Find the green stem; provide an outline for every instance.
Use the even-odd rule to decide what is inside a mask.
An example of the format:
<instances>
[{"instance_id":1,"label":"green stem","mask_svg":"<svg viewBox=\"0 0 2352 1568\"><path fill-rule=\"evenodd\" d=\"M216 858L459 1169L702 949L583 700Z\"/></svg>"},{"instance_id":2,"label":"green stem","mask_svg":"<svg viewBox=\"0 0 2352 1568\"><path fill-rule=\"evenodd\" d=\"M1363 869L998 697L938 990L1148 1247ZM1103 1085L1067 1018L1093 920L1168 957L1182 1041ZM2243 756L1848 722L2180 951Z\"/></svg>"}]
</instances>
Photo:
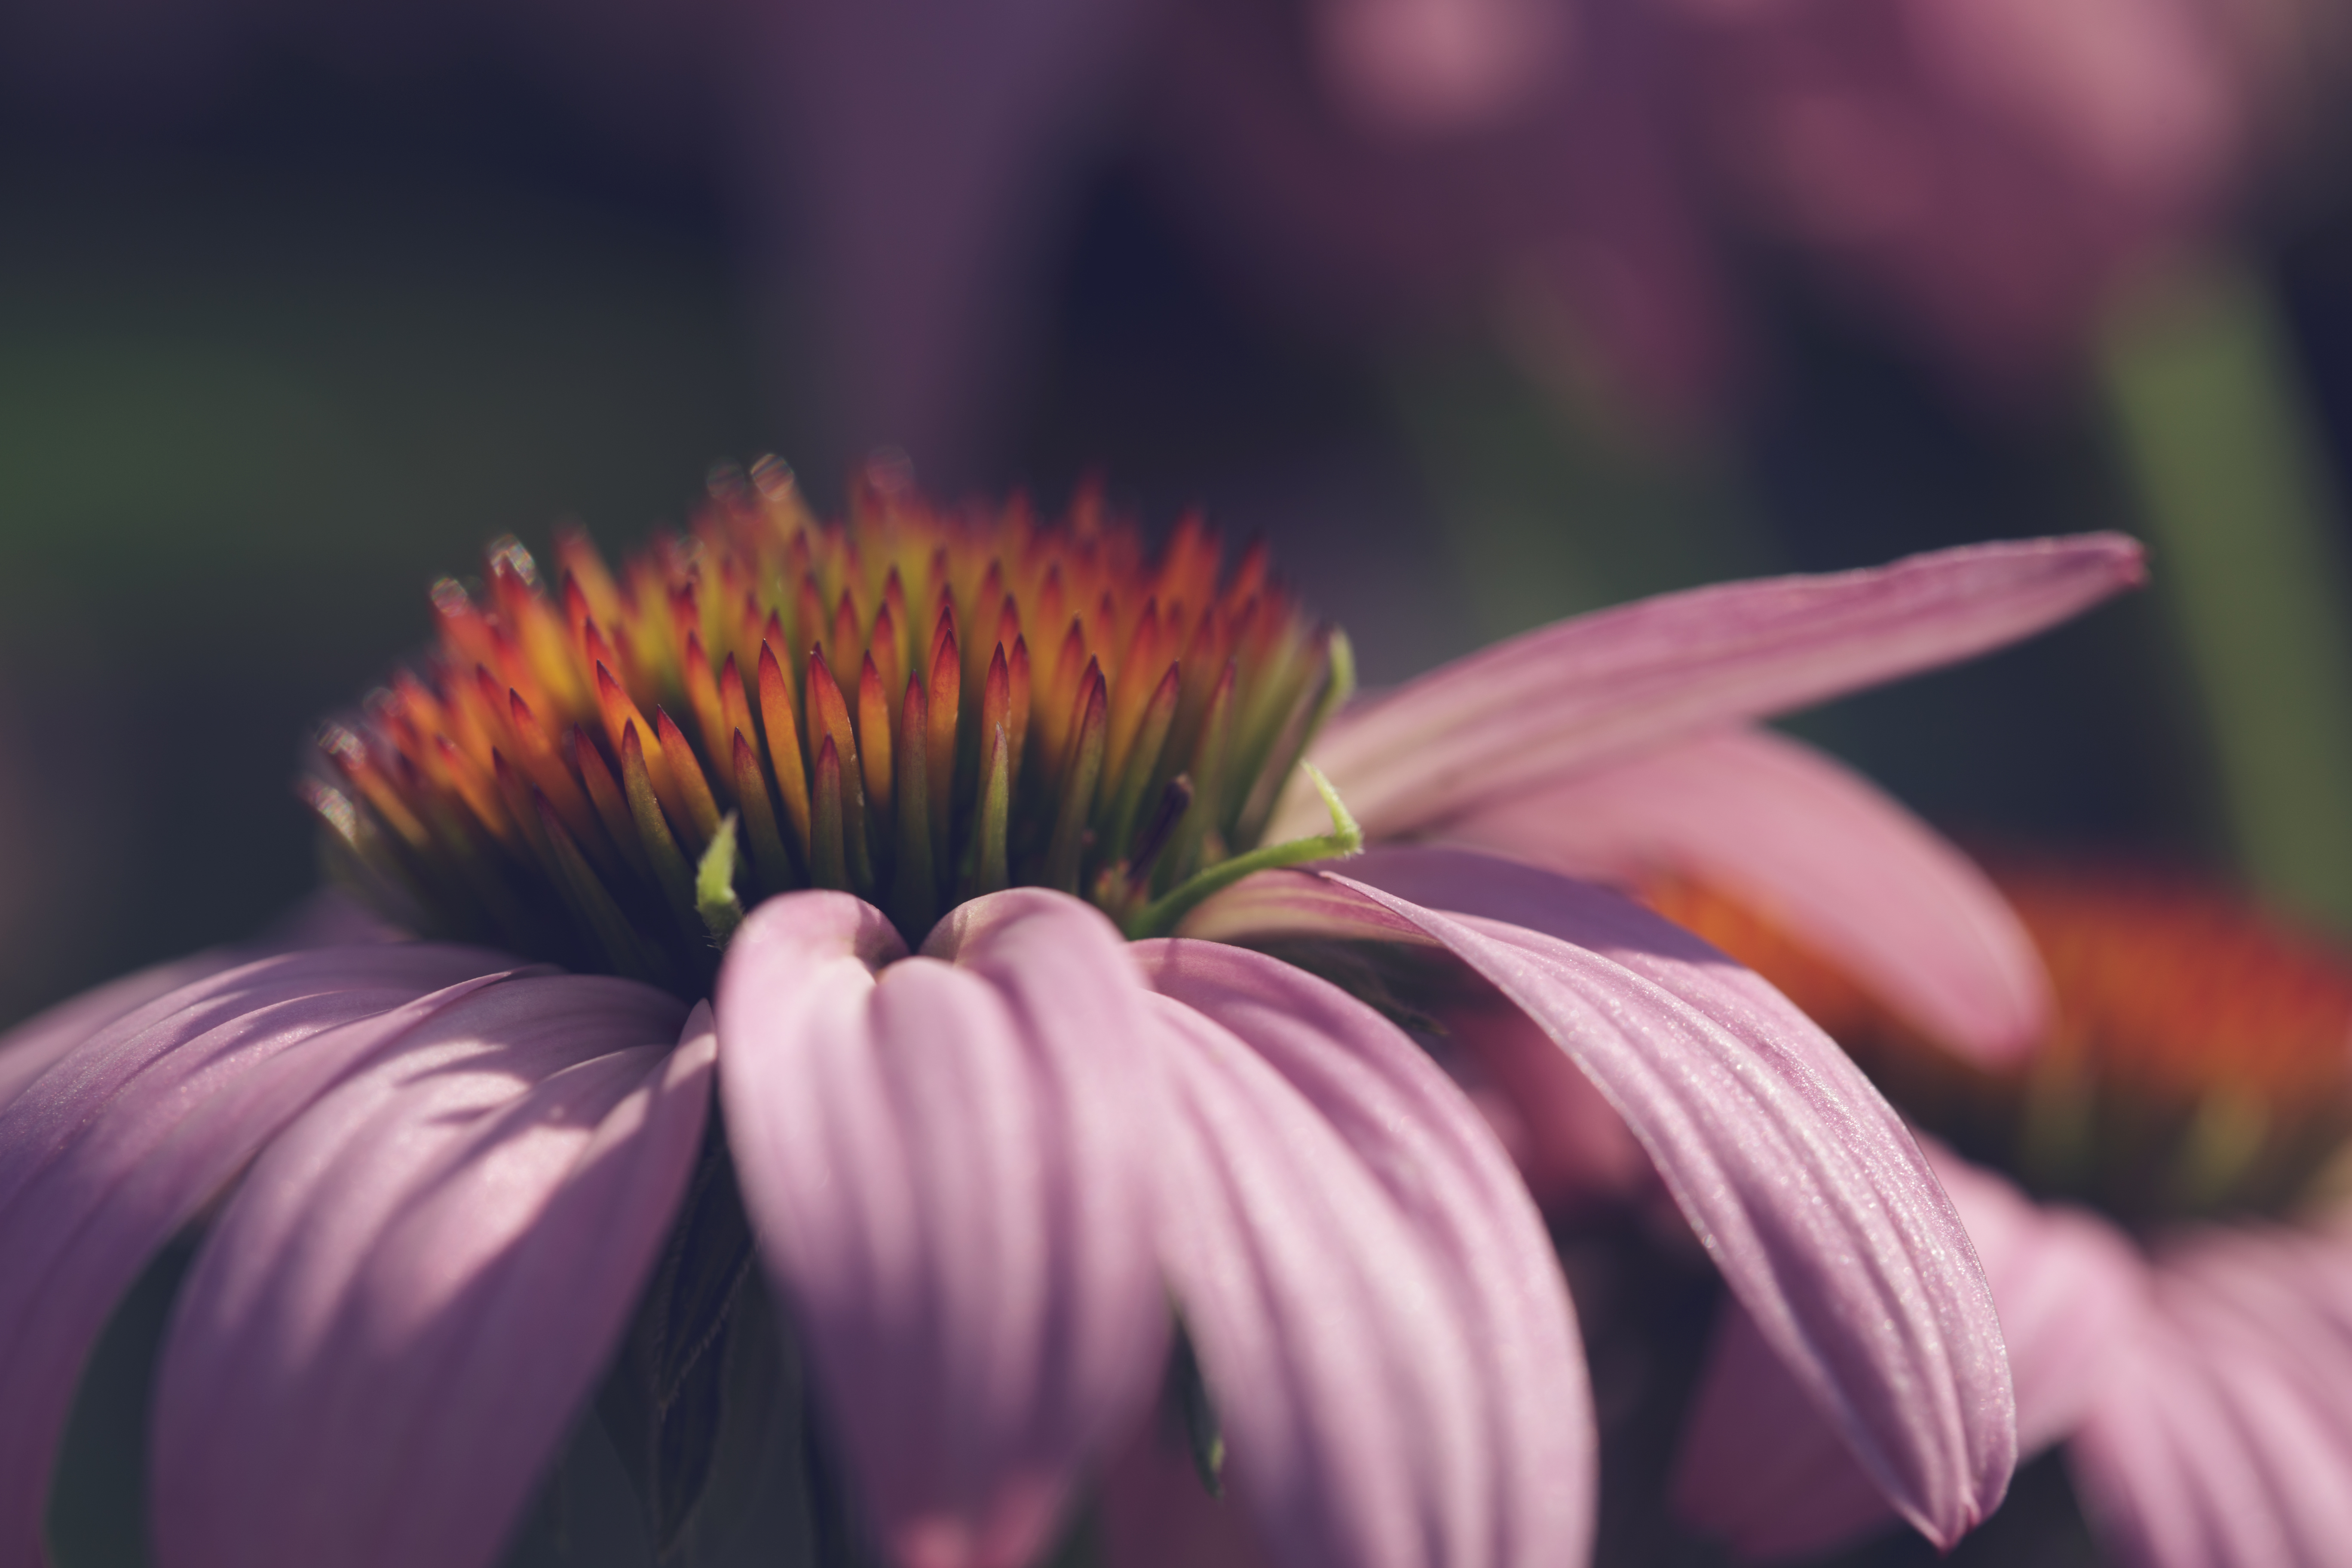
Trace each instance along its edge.
<instances>
[{"instance_id":1,"label":"green stem","mask_svg":"<svg viewBox=\"0 0 2352 1568\"><path fill-rule=\"evenodd\" d=\"M2286 345L2259 283L2242 273L2221 270L2148 301L2109 342L2103 367L2106 398L2156 551L2156 578L2176 617L2207 711L2231 832L2245 870L2268 893L2345 929L2352 929L2352 636L2347 636L2347 579L2332 524L2336 507Z\"/></svg>"},{"instance_id":2,"label":"green stem","mask_svg":"<svg viewBox=\"0 0 2352 1568\"><path fill-rule=\"evenodd\" d=\"M1364 835L1328 779L1313 763L1300 763L1323 800L1334 826L1331 833L1265 847L1209 867L1166 895L1139 910L1127 923L1127 936L1137 941L1168 934L1201 902L1257 871L1352 856L1362 849Z\"/></svg>"}]
</instances>

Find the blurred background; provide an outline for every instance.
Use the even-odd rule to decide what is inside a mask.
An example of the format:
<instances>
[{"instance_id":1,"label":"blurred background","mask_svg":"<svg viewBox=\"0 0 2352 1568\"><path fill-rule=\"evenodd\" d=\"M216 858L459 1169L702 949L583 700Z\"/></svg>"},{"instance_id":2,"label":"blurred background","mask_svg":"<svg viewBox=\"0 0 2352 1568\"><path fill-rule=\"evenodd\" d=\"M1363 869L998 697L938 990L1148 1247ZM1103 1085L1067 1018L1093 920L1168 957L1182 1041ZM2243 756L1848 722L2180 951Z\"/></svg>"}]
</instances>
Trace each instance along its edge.
<instances>
[{"instance_id":1,"label":"blurred background","mask_svg":"<svg viewBox=\"0 0 2352 1568\"><path fill-rule=\"evenodd\" d=\"M2113 526L2150 542L2157 589L2023 648L1797 721L1966 843L2128 853L2242 872L2316 919L2352 928L2352 661L2343 510L2352 464L2352 147L2341 9L2311 0L933 0L286 5L283 0L32 0L0 12L0 1025L112 973L257 929L312 883L310 835L288 787L310 727L422 641L427 584L508 531L534 544L567 517L619 548L691 506L712 459L782 452L827 501L856 456L887 442L946 494L1024 486L1051 506L1093 471L1155 530L1197 503L1233 535L1261 533L1381 684L1561 614L1732 574L1846 567L1970 540Z\"/></svg>"}]
</instances>

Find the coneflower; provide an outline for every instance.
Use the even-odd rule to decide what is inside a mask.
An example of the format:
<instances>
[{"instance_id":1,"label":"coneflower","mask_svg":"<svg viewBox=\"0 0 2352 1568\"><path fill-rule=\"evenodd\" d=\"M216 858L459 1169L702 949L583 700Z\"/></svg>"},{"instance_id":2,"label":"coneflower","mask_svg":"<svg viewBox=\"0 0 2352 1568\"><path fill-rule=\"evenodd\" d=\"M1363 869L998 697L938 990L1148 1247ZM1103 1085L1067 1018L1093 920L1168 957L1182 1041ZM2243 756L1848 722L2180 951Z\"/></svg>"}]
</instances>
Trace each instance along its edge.
<instances>
[{"instance_id":1,"label":"coneflower","mask_svg":"<svg viewBox=\"0 0 2352 1568\"><path fill-rule=\"evenodd\" d=\"M501 543L479 585L441 584L436 652L325 734L311 801L338 879L415 938L205 960L69 1003L0 1047L0 1564L30 1564L74 1384L111 1307L173 1237L195 1237L159 1354L147 1468L152 1546L162 1565L490 1563L591 1396L666 1557L722 1531L713 1460L764 1347L786 1343L815 1392L786 1511L821 1556L863 1538L908 1568L1015 1568L1049 1548L1086 1479L1165 1400L1203 1470L1281 1562L1359 1565L1578 1562L1592 1526L1592 1423L1568 1297L1532 1203L1485 1122L1395 1017L1280 952L1443 963L1522 1009L1641 1136L1729 1278L1899 1510L1949 1540L1999 1498L2014 1450L2007 1371L1984 1279L1910 1135L1832 1042L1771 991L1631 903L1506 858L1409 847L1301 869L1750 715L1973 652L2068 615L2137 575L2136 552L2113 539L1982 547L1865 573L1706 590L1531 635L1321 725L1347 692L1347 645L1195 525L1154 553L1090 502L1049 523L1016 506L942 513L884 470L863 476L845 523L817 523L778 466L721 482L694 528L612 572L577 538L541 564Z\"/></svg>"}]
</instances>

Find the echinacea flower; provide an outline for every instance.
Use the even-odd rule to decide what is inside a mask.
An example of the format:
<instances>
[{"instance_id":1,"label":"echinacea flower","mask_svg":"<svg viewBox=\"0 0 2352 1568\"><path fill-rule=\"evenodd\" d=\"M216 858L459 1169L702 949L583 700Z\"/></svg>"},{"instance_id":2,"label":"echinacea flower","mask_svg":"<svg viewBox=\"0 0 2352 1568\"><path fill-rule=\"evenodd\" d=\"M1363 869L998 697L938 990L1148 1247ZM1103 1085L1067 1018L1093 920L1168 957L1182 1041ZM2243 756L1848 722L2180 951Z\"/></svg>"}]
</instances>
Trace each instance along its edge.
<instances>
[{"instance_id":1,"label":"echinacea flower","mask_svg":"<svg viewBox=\"0 0 2352 1568\"><path fill-rule=\"evenodd\" d=\"M1361 837L1327 783L1328 831L1267 834L1301 754L1347 691L1347 643L1303 617L1254 552L1227 572L1204 529L1183 525L1155 559L1089 500L1051 526L1020 507L943 516L880 468L859 483L847 525L819 525L771 462L615 576L581 537L561 540L555 582L511 541L493 548L484 585L439 584L436 653L321 736L321 772L305 784L340 881L419 937L193 961L68 1004L0 1045L0 1565L38 1562L41 1510L75 1380L110 1308L167 1240L197 1234L158 1357L147 1466L153 1545L163 1565L491 1561L618 1346L623 1363L598 1405L667 1550L693 1529L724 1424L692 1394L732 1366L755 1257L828 1419L797 1485L850 1509L908 1568L999 1568L1038 1556L1081 1485L1161 1390L1278 1561L1300 1564L1548 1563L1578 1561L1591 1526L1592 1427L1568 1297L1527 1193L1476 1112L1396 1021L1310 970L1211 936L1338 937L1453 966L1523 1010L1625 1115L1743 1298L1895 1509L1948 1541L1998 1500L2014 1448L2009 1378L1982 1277L1952 1211L1898 1120L1828 1038L1756 978L1613 895L1496 857L1401 847L1312 873ZM1327 755L1387 832L1746 717L1972 652L2058 619L2137 576L2128 542L2095 538L1965 550L1867 573L1702 590L1537 634L1404 689L1331 729Z\"/></svg>"},{"instance_id":2,"label":"echinacea flower","mask_svg":"<svg viewBox=\"0 0 2352 1568\"><path fill-rule=\"evenodd\" d=\"M2139 872L2036 869L2002 882L2048 962L2058 1003L2050 1028L2025 1059L1991 1071L1960 1066L1921 1041L1915 1027L1748 910L1687 884L1667 890L1661 905L1779 977L1857 1047L1905 1110L1949 1142L1927 1149L1986 1265L2012 1360L2023 1451L2061 1444L2088 1520L2115 1560L2141 1568L2229 1568L2340 1561L2352 1533L2352 1437L2343 1419L2352 1384L2352 1240L2339 1191L2352 1116L2352 957L2215 890ZM1691 1512L1759 1559L1820 1551L1882 1525L1887 1516L1829 1435L1787 1399L1787 1375L1736 1312L1724 1326L1685 1452L1681 1492Z\"/></svg>"}]
</instances>

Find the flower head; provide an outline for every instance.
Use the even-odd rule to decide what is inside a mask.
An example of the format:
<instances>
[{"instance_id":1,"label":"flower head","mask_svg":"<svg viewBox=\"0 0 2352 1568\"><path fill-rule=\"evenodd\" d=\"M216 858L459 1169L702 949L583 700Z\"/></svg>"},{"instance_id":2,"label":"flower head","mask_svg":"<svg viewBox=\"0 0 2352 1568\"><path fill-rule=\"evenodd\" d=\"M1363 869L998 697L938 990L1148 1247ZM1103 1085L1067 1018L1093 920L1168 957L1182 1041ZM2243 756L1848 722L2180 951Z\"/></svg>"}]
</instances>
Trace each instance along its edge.
<instances>
[{"instance_id":1,"label":"flower head","mask_svg":"<svg viewBox=\"0 0 2352 1568\"><path fill-rule=\"evenodd\" d=\"M493 545L480 594L446 578L433 589L438 642L423 677L404 673L370 699L364 720L321 731L327 776L305 784L349 884L408 928L647 980L692 997L708 990L717 959L702 902L757 900L807 887L851 891L885 908L906 940L919 942L946 908L1014 885L1054 887L1126 915L1255 842L1308 733L1349 689L1345 642L1307 620L1255 549L1224 574L1217 539L1191 519L1154 558L1087 497L1063 523L1039 523L1021 501L962 515L935 510L887 462L861 474L847 524L820 524L780 463L723 475L687 537L662 539L614 574L580 532L560 536L551 582L516 541ZM733 857L717 888L697 889L697 870L731 815Z\"/></svg>"},{"instance_id":2,"label":"flower head","mask_svg":"<svg viewBox=\"0 0 2352 1568\"><path fill-rule=\"evenodd\" d=\"M1284 1563L1573 1563L1591 1535L1593 1430L1569 1299L1529 1197L1484 1121L1397 1017L1279 953L1300 942L1440 965L1616 1106L1748 1306L1891 1504L1948 1541L1998 1499L2014 1451L2008 1376L1987 1290L1955 1216L1895 1115L1828 1039L1755 977L1613 894L1493 854L1402 844L1324 869L1295 868L1361 843L1328 781L1323 835L1286 785L1347 683L1347 645L1191 526L1154 556L1090 506L1043 525L1020 508L945 516L871 471L845 526L819 527L766 466L617 575L569 539L554 582L503 544L480 591L440 586L438 654L326 737L308 793L340 875L397 921L440 938L219 955L72 1003L0 1047L0 1564L27 1563L75 1376L111 1305L174 1233L200 1236L160 1352L151 1445L152 1530L163 1564L491 1561L604 1368L595 1415L636 1480L657 1549L728 1531L709 1457L776 1358L757 1279L772 1291L823 1416L772 1415L834 1464L779 1482L809 1517L851 1517L905 1568L1016 1568L1047 1549L1075 1492L1129 1441L1163 1384L1260 1544ZM2050 623L2136 576L2132 547L2095 538L1952 552L1874 573L1704 590L1532 635L1334 723L1323 754L1386 837L1472 819L1749 715L1969 652Z\"/></svg>"},{"instance_id":3,"label":"flower head","mask_svg":"<svg viewBox=\"0 0 2352 1568\"><path fill-rule=\"evenodd\" d=\"M2017 1373L2021 1442L2028 1451L2063 1440L2084 1502L2111 1546L2134 1564L2235 1564L2311 1556L2341 1525L2336 1506L2352 1454L2309 1438L2332 1390L2352 1369L2332 1304L2347 1259L2337 1184L2352 1121L2352 957L2221 890L2142 870L2042 867L2011 869L2000 880L2049 968L2056 1004L2045 1032L2023 1058L1991 1066L1957 1061L1907 1019L1748 905L1687 880L1654 890L1658 906L1776 978L1853 1047L1906 1111L1951 1146L1930 1152L1985 1260ZM1736 1316L1724 1331L1685 1458L1684 1499L1697 1516L1763 1557L1825 1546L1885 1517L1831 1446L1762 1413L1780 1402L1771 1358ZM2231 1487L2269 1488L2259 1508Z\"/></svg>"}]
</instances>

